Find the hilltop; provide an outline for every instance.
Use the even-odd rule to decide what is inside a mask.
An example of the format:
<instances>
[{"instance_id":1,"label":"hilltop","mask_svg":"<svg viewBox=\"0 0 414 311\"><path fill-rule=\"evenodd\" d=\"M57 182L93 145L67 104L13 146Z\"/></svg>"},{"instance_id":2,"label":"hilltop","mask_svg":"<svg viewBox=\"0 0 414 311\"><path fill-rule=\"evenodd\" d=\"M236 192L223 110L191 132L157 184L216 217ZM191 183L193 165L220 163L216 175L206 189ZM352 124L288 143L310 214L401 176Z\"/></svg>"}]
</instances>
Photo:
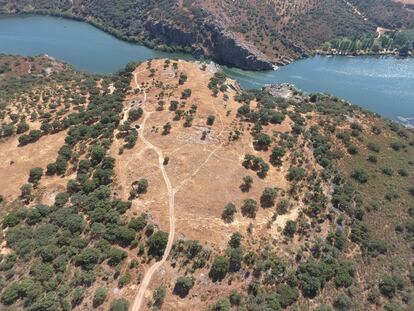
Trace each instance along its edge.
<instances>
[{"instance_id":1,"label":"hilltop","mask_svg":"<svg viewBox=\"0 0 414 311\"><path fill-rule=\"evenodd\" d=\"M80 73L48 57L27 58L0 56L1 111L0 174L2 233L0 269L2 273L0 301L5 308L36 310L137 310L141 308L147 310L332 310L411 310L414 306L412 248L414 214L413 131L335 97L324 94L304 94L291 85L271 86L261 90L244 90L234 81L227 79L219 67L198 62L155 60L129 65L116 75L102 76Z\"/></svg>"},{"instance_id":2,"label":"hilltop","mask_svg":"<svg viewBox=\"0 0 414 311\"><path fill-rule=\"evenodd\" d=\"M180 1L164 0L150 1L138 0L96 1L84 0L66 1L0 0L0 13L14 14L31 13L59 15L86 21L125 40L141 42L150 47L155 47L169 51L179 50L192 53L196 57L208 57L219 63L251 70L262 70L271 69L275 65L283 65L316 52L320 49L323 43L339 38L346 37L351 41L368 36L374 36L364 47L371 46L376 35L375 30L379 27L396 31L408 27L413 20L413 10L406 4L389 0L349 0L301 0L243 1L191 0Z\"/></svg>"}]
</instances>

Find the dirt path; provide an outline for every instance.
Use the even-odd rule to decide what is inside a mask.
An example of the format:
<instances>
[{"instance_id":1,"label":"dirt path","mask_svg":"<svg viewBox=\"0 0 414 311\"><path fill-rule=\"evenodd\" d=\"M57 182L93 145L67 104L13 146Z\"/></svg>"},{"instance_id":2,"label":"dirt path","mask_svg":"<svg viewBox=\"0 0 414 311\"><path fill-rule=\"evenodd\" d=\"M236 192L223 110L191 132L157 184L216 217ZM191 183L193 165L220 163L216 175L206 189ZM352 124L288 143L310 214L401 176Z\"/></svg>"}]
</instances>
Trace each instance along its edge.
<instances>
[{"instance_id":1,"label":"dirt path","mask_svg":"<svg viewBox=\"0 0 414 311\"><path fill-rule=\"evenodd\" d=\"M135 311L139 311L143 303L146 290L150 282L153 275L164 263L167 259L173 245L175 230L174 198L174 192L164 166L164 157L163 153L161 149L151 144L145 137L145 125L148 118L151 114L146 112L144 105L145 105L147 96L145 90L143 90L144 96L143 106L142 108L144 112L144 117L143 121L139 130L139 136L147 147L153 150L157 153L159 162L159 167L161 171L167 188L168 194L169 221L170 225L167 245L164 252L162 259L151 266L146 273L144 278L141 283L139 290L135 298L132 306L130 310ZM138 88L138 85L136 75L134 73L134 81Z\"/></svg>"},{"instance_id":2,"label":"dirt path","mask_svg":"<svg viewBox=\"0 0 414 311\"><path fill-rule=\"evenodd\" d=\"M147 270L143 280L142 281L138 292L135 297L132 305L130 309L132 311L137 311L141 310L145 299L145 293L154 273L164 264L168 257L173 245L175 233L175 208L174 204L175 194L180 190L182 186L196 175L200 170L223 145L224 141L220 144L212 151L209 154L205 160L189 177L182 181L178 187L173 188L164 166L164 156L162 150L154 145L145 138L145 125L147 120L152 113L145 110L145 107L147 96L145 89L141 88L138 83L137 78L138 73L134 73L134 80L135 88L140 90L145 95L142 103L143 115L143 119L139 131L138 129L139 136L147 147L148 148L154 150L158 156L159 167L163 176L167 188L168 196L169 222L170 225L167 245L161 260L155 263ZM218 137L221 137L225 129L221 114L217 110L213 103L213 108L218 116L221 126L221 130ZM126 114L131 107L127 109Z\"/></svg>"},{"instance_id":3,"label":"dirt path","mask_svg":"<svg viewBox=\"0 0 414 311\"><path fill-rule=\"evenodd\" d=\"M175 230L174 200L174 192L171 185L170 181L163 164L164 158L162 151L157 147L153 145L146 139L144 135L145 123L150 113L146 113L144 109L144 119L141 125L139 133L142 140L147 147L153 150L158 154L159 166L163 176L167 189L168 193L168 197L169 217L170 226L167 245L165 249L164 254L161 260L152 265L146 273L145 277L142 281L140 288L134 300L131 310L136 311L140 310L142 303L144 299L145 292L153 275L164 263L167 259L173 245Z\"/></svg>"}]
</instances>

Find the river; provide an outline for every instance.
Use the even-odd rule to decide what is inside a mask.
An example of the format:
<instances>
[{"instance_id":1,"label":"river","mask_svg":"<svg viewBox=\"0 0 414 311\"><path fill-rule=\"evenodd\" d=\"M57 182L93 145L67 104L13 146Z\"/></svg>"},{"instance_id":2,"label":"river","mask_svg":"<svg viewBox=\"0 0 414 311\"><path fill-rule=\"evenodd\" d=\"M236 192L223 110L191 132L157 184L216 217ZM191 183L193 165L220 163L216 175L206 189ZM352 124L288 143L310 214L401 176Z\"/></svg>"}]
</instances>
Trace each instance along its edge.
<instances>
[{"instance_id":1,"label":"river","mask_svg":"<svg viewBox=\"0 0 414 311\"><path fill-rule=\"evenodd\" d=\"M246 88L259 88L266 84L288 82L307 92L327 92L346 99L353 103L392 119L397 120L409 126L414 126L414 58L378 57L339 57L317 56L298 61L274 71L255 72L223 67L228 76L237 80ZM44 16L22 16L20 17L0 17L0 53L30 56L42 54L47 54L72 64L75 68L89 72L98 73L111 73L117 71L130 61L136 61L154 58L170 58L193 59L187 54L174 54L153 50L146 47L121 41L86 23L59 18Z\"/></svg>"}]
</instances>

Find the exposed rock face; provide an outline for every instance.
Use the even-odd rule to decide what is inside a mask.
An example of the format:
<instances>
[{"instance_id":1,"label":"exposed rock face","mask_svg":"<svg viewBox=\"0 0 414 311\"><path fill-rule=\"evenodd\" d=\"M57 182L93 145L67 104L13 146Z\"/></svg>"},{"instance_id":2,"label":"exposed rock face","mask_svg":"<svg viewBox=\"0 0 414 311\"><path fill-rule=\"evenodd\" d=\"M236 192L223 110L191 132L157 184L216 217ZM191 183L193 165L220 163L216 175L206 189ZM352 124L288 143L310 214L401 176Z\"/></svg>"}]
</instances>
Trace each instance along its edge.
<instances>
[{"instance_id":1,"label":"exposed rock face","mask_svg":"<svg viewBox=\"0 0 414 311\"><path fill-rule=\"evenodd\" d=\"M273 63L261 53L255 50L255 48L239 41L232 33L224 31L224 29L215 23L209 23L204 26L210 32L211 44L211 53L213 58L219 62L240 68L250 70L269 70L273 69Z\"/></svg>"},{"instance_id":2,"label":"exposed rock face","mask_svg":"<svg viewBox=\"0 0 414 311\"><path fill-rule=\"evenodd\" d=\"M149 19L146 24L146 28L150 35L153 37L161 38L166 44L173 45L191 46L196 43L196 36L192 33L181 30L171 25L166 22L153 20L154 19Z\"/></svg>"},{"instance_id":3,"label":"exposed rock face","mask_svg":"<svg viewBox=\"0 0 414 311\"><path fill-rule=\"evenodd\" d=\"M216 22L204 22L200 27L201 31L199 37L192 33L179 29L165 21L157 21L150 18L146 24L146 28L152 38L161 38L167 44L173 45L192 46L195 48L194 56L199 57L206 55L211 56L215 62L248 70L269 70L273 69L273 63L261 53L257 51L254 47L241 42L231 33L226 31Z\"/></svg>"}]
</instances>

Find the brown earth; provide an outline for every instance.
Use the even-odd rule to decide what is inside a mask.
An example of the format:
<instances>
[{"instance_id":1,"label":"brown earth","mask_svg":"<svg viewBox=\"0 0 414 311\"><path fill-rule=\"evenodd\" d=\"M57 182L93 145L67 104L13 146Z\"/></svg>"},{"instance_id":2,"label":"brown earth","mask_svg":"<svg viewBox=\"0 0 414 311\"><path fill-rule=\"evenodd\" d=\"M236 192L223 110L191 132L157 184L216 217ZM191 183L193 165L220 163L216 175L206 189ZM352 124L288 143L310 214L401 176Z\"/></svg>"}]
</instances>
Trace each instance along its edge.
<instances>
[{"instance_id":1,"label":"brown earth","mask_svg":"<svg viewBox=\"0 0 414 311\"><path fill-rule=\"evenodd\" d=\"M40 167L46 170L46 165L54 161L58 150L64 143L66 132L62 132L55 134L42 137L35 143L20 147L18 141L18 137L13 137L2 143L0 143L0 189L2 189L2 194L8 202L17 198L20 193L19 189L21 185L27 182L29 170L35 167Z\"/></svg>"},{"instance_id":2,"label":"brown earth","mask_svg":"<svg viewBox=\"0 0 414 311\"><path fill-rule=\"evenodd\" d=\"M248 127L236 118L236 112L240 104L234 100L235 91L230 87L226 93L229 99L224 100L222 93L217 97L212 96L212 92L207 86L215 71L215 67L207 67L204 71L201 65L178 60L176 69L172 69L162 60L141 64L135 71L131 87L136 90L125 100L124 121L129 107L144 107L146 121L143 129L146 140L161 150L164 155L169 157L169 163L164 167L171 182L175 198L175 239L199 240L201 244L212 246L218 251L224 251L231 234L236 231L245 233L252 224L258 237L277 238L288 220L296 220L303 204L296 204L286 215L278 215L275 221L268 223L274 214L274 208L259 208L255 220L241 216L240 209L245 199L252 198L259 202L264 187L272 187L287 191L290 185L286 178L289 163L279 168L271 167L265 179L258 178L255 172L245 169L241 164L245 154L253 154L268 159L271 151L259 152L254 149L252 136L248 132ZM150 220L162 230L168 232L170 227L167 189L159 168L158 155L145 145L140 137L132 149L124 148L122 154L118 153L123 144L123 140L114 140L110 153L116 160L115 170L116 176L114 191L124 200L128 199L132 183L142 178L147 179L149 183L148 192L132 201L132 207L127 213L131 216L147 212ZM204 297L216 296L211 291L230 291L229 286L213 284L207 276L209 270L203 269L194 275L200 281L194 290L190 305L202 307L207 305ZM161 283L166 284L172 289L179 272L167 264L156 270L144 296L149 299L153 291ZM189 110L193 104L198 107L191 127L183 127L183 120L173 121L174 112L167 109L171 100L176 100L182 103L179 109ZM221 217L225 205L232 201L238 208L234 223L226 224ZM170 294L164 306L165 310L183 309L190 308L188 303ZM272 135L271 131L290 132L292 122L288 117L280 124L272 127L267 134ZM242 178L247 175L251 176L254 180L252 189L248 192L241 192ZM234 143L228 139L230 131L236 127L242 129L242 136ZM181 94L184 89L192 89L192 94L187 100L181 99ZM181 86L177 83L180 73L185 73L189 79ZM163 135L163 124L171 122L172 128L168 135ZM210 114L216 117L213 126L207 126L207 118ZM132 127L142 126L142 119L131 123ZM161 98L165 102L164 109L160 111L158 103ZM128 288L133 292L133 288L138 291L137 285L132 285ZM206 139L200 139L205 130L207 134ZM234 286L239 287L240 283L236 282ZM229 85L236 82L228 81Z\"/></svg>"},{"instance_id":3,"label":"brown earth","mask_svg":"<svg viewBox=\"0 0 414 311\"><path fill-rule=\"evenodd\" d=\"M229 89L228 94L230 99L226 101L211 96L211 91L207 87L211 75L190 63L179 60L177 72L185 72L189 80L183 85L172 90L168 99L164 98L167 108L163 111L156 111L159 89L151 88L147 89L147 98L146 111L154 112L147 121L145 137L154 145L162 149L164 154L170 158L166 170L175 192L176 218L177 236L186 239L195 239L224 247L231 233L235 231L245 232L251 220L241 216L240 211L232 224L224 224L221 215L226 204L232 201L239 209L246 198L259 199L264 187L289 188L285 177L287 168L271 168L266 179L259 179L254 172L246 170L240 163L246 153L259 154L254 149L251 135L243 135L236 143L230 143L227 138L235 118L235 113L240 104L234 101L235 91ZM127 199L133 182L141 178L146 178L149 182L148 192L143 197L133 201L132 214L138 214L146 210L162 230L168 231L167 198L163 179L157 168L158 160L156 154L150 150L139 140L132 150L125 149L123 155L118 155L119 142L114 143L111 150L111 155L116 158L117 188L123 199ZM168 110L169 100L180 100L181 91L187 88L192 90L192 96L186 101L185 108L189 109L193 103L197 105L197 114L190 128L184 128L181 121L172 121L173 113ZM167 73L163 68L163 61L153 61L151 66L157 70L154 77L148 77L145 63L137 68L137 80L144 86L163 79L165 87L176 85L176 79L169 79ZM273 211L264 209L260 209L253 223L259 228L265 227ZM245 175L253 176L254 181L252 189L247 193L241 192L240 186ZM162 125L170 121L172 125L171 134L162 135ZM208 115L214 115L217 119L212 127L206 126L206 120ZM289 119L276 128L282 131L289 130ZM206 140L200 140L204 130L209 131ZM137 101L142 95L132 95ZM225 114L230 110L230 115Z\"/></svg>"}]
</instances>

